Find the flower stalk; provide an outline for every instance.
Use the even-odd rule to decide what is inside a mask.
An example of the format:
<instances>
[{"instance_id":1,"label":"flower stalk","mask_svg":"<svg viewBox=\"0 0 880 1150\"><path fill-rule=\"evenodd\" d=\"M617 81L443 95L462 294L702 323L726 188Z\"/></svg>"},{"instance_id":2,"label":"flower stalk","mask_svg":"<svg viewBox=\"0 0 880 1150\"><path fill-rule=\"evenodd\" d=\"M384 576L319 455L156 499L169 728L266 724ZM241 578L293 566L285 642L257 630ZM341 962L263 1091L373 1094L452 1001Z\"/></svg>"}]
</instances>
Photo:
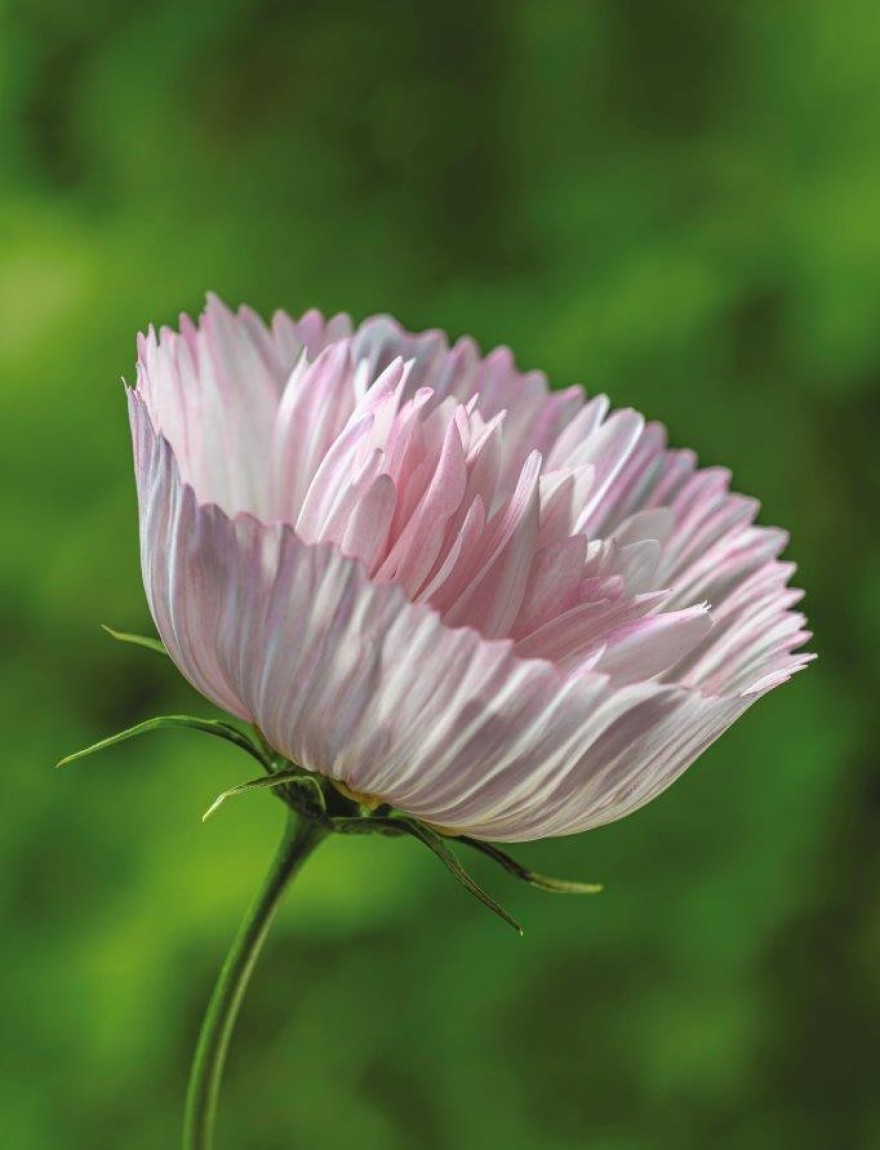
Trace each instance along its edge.
<instances>
[{"instance_id":1,"label":"flower stalk","mask_svg":"<svg viewBox=\"0 0 880 1150\"><path fill-rule=\"evenodd\" d=\"M220 1087L228 1048L238 1013L252 973L287 886L304 862L329 832L318 822L301 816L289 809L282 841L261 888L249 909L235 937L222 967L203 1021L191 1070L184 1121L183 1150L211 1150Z\"/></svg>"}]
</instances>

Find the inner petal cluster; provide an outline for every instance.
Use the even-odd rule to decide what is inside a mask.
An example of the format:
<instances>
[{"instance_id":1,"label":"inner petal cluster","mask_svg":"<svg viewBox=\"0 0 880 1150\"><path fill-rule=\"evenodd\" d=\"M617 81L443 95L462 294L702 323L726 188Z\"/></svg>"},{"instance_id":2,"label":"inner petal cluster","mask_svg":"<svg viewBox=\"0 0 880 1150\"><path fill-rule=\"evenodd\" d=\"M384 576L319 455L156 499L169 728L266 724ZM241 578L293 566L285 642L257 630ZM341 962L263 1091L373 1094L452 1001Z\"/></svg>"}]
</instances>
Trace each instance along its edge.
<instances>
[{"instance_id":1,"label":"inner petal cluster","mask_svg":"<svg viewBox=\"0 0 880 1150\"><path fill-rule=\"evenodd\" d=\"M432 604L449 626L471 626L488 638L512 638L521 654L590 669L600 664L608 651L628 637L638 641L643 671L646 640L652 639L654 674L693 645L710 625L704 610L671 613L648 625L644 619L661 606L665 592L653 585L663 543L674 518L668 509L627 519L608 539L590 540L582 527L601 485L608 482L609 446L624 424L641 425L631 412L597 428L575 467L545 468L540 451L529 452L509 491L503 482L505 410L485 421L474 399L464 405L453 398L439 399L430 387L421 387L406 399L409 366L397 358L364 393L311 475L278 485L282 501L294 486L306 493L285 509L299 536L307 543L331 542L364 564L373 581L399 583L412 602ZM338 347L296 370L288 383L280 410L299 408L299 399L326 390L327 378L346 364ZM600 402L586 417L598 423ZM290 458L283 452L276 460L282 467Z\"/></svg>"}]
</instances>

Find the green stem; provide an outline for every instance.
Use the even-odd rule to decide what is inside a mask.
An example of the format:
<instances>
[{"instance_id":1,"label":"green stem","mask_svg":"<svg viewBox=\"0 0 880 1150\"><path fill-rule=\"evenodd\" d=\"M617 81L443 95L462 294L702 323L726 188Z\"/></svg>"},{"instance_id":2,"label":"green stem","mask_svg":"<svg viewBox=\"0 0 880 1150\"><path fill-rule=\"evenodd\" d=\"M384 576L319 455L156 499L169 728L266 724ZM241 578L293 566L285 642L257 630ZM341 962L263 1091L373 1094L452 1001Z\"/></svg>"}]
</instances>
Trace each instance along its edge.
<instances>
[{"instance_id":1,"label":"green stem","mask_svg":"<svg viewBox=\"0 0 880 1150\"><path fill-rule=\"evenodd\" d=\"M223 965L204 1018L191 1070L184 1122L183 1150L211 1150L219 1090L226 1056L238 1012L251 975L287 885L299 868L328 832L316 822L290 812L283 839L262 887L248 911L237 933Z\"/></svg>"}]
</instances>

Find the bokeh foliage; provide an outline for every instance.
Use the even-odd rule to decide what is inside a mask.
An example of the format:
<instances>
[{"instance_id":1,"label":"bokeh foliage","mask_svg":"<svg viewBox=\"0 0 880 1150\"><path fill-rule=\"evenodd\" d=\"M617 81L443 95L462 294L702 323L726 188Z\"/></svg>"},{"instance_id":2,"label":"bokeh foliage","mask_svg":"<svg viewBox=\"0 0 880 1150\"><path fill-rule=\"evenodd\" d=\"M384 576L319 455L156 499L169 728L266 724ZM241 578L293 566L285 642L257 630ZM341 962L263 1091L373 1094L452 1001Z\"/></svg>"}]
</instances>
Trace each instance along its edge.
<instances>
[{"instance_id":1,"label":"bokeh foliage","mask_svg":"<svg viewBox=\"0 0 880 1150\"><path fill-rule=\"evenodd\" d=\"M185 1076L198 1019L224 947L273 849L282 811L268 794L239 799L203 828L197 818L214 794L251 771L231 749L181 733L127 745L54 776L60 755L151 713L209 710L160 658L113 644L96 625L150 629L139 579L133 485L120 375L131 377L135 331L199 308L206 288L259 308L393 310L411 327L436 325L514 346L520 362L642 408L764 500L763 522L790 526L821 661L749 714L669 795L624 824L520 851L538 869L606 881L605 894L586 902L543 897L476 863L476 870L527 925L522 942L461 893L432 858L409 841L330 841L291 896L245 1009L223 1099L221 1147L254 1150L365 1148L601 1150L856 1148L880 1145L878 1102L878 689L880 685L880 395L880 14L871 2L451 0L443 4L216 0L208 4L8 1L0 6L0 266L2 728L6 750L0 825L0 1144L20 1150L154 1150L175 1145Z\"/></svg>"}]
</instances>

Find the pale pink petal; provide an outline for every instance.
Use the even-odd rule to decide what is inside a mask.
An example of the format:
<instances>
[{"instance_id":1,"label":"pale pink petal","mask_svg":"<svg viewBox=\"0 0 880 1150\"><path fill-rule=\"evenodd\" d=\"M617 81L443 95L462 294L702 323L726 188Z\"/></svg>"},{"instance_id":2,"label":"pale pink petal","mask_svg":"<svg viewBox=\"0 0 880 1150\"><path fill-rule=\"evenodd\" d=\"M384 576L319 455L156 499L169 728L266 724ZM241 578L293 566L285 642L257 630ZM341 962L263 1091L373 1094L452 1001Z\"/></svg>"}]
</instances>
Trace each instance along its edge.
<instances>
[{"instance_id":1,"label":"pale pink petal","mask_svg":"<svg viewBox=\"0 0 880 1150\"><path fill-rule=\"evenodd\" d=\"M393 480L385 474L378 476L370 485L353 512L341 541L341 551L347 556L360 559L370 574L374 572L377 562L385 547L396 505L397 495Z\"/></svg>"},{"instance_id":2,"label":"pale pink petal","mask_svg":"<svg viewBox=\"0 0 880 1150\"><path fill-rule=\"evenodd\" d=\"M273 472L273 501L276 517L286 522L295 523L316 472L354 411L354 393L348 377L349 351L345 342L339 342L320 352L312 364L302 356L289 376L277 410L270 455Z\"/></svg>"},{"instance_id":3,"label":"pale pink petal","mask_svg":"<svg viewBox=\"0 0 880 1150\"><path fill-rule=\"evenodd\" d=\"M575 535L544 547L537 552L530 573L528 586L512 633L515 638L526 636L574 604L583 575L587 552L587 539L583 536Z\"/></svg>"},{"instance_id":4,"label":"pale pink petal","mask_svg":"<svg viewBox=\"0 0 880 1150\"><path fill-rule=\"evenodd\" d=\"M648 680L677 663L712 630L712 618L703 605L676 612L666 612L627 624L605 636L606 651L597 668L621 684Z\"/></svg>"}]
</instances>

